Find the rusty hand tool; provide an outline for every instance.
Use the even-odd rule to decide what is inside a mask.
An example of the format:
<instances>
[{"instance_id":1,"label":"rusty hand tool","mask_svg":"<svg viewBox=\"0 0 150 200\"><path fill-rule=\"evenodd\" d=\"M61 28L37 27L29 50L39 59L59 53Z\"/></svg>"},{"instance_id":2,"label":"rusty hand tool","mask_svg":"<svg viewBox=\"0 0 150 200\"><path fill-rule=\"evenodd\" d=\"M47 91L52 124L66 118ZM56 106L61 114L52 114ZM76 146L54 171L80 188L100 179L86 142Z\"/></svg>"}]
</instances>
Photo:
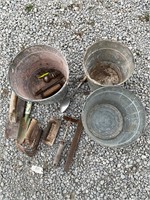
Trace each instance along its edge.
<instances>
[{"instance_id":1,"label":"rusty hand tool","mask_svg":"<svg viewBox=\"0 0 150 200\"><path fill-rule=\"evenodd\" d=\"M42 97L45 98L46 98L54 94L59 90L60 90L61 86L62 88L62 83L59 83L51 87L42 93Z\"/></svg>"},{"instance_id":2,"label":"rusty hand tool","mask_svg":"<svg viewBox=\"0 0 150 200\"><path fill-rule=\"evenodd\" d=\"M73 95L71 95L68 97L63 99L60 103L60 110L63 114L64 110L65 112L66 110L69 106L72 99L79 88L87 79L87 78L85 75L78 85L72 94Z\"/></svg>"},{"instance_id":3,"label":"rusty hand tool","mask_svg":"<svg viewBox=\"0 0 150 200\"><path fill-rule=\"evenodd\" d=\"M71 122L72 121L68 121L67 124L66 130L62 140L60 142L56 153L53 161L53 166L55 166L55 168L58 164L60 160L62 152L63 152L65 142L65 138L67 134L69 126L70 126Z\"/></svg>"},{"instance_id":4,"label":"rusty hand tool","mask_svg":"<svg viewBox=\"0 0 150 200\"><path fill-rule=\"evenodd\" d=\"M12 91L10 102L9 111L9 122L11 123L15 123L17 119L16 115L16 111L17 99L18 98L14 92Z\"/></svg>"},{"instance_id":5,"label":"rusty hand tool","mask_svg":"<svg viewBox=\"0 0 150 200\"><path fill-rule=\"evenodd\" d=\"M31 119L29 117L31 111L32 105L32 103L31 102L27 102L26 104L25 113L24 117L21 119L18 133L17 142L18 143L22 144L24 142L26 135L25 135L30 123Z\"/></svg>"},{"instance_id":6,"label":"rusty hand tool","mask_svg":"<svg viewBox=\"0 0 150 200\"><path fill-rule=\"evenodd\" d=\"M71 123L73 122L74 123L78 123L78 120L69 116L65 116L62 118L67 121L67 125L65 133L63 137L63 138L59 144L56 154L54 158L53 165L56 166L57 166L60 160L61 156L62 153L64 148L65 142L65 138L68 131L68 129Z\"/></svg>"},{"instance_id":7,"label":"rusty hand tool","mask_svg":"<svg viewBox=\"0 0 150 200\"><path fill-rule=\"evenodd\" d=\"M63 74L59 74L61 75L57 76L50 81L51 82L46 83L46 85L40 89L36 92L35 91L35 96L36 96L43 93L44 92L55 85L56 85L62 81L63 78L64 80L64 75Z\"/></svg>"},{"instance_id":8,"label":"rusty hand tool","mask_svg":"<svg viewBox=\"0 0 150 200\"><path fill-rule=\"evenodd\" d=\"M27 104L25 115L25 116L22 121L20 127L19 134L16 142L16 146L17 146L19 150L31 157L31 156L35 155L40 139L41 138L42 130L38 125L38 124L37 120L29 118L29 114L31 109L31 105Z\"/></svg>"},{"instance_id":9,"label":"rusty hand tool","mask_svg":"<svg viewBox=\"0 0 150 200\"><path fill-rule=\"evenodd\" d=\"M24 101L18 97L16 96L14 92L13 91L11 97L10 101L9 112L8 122L6 123L5 136L7 138L16 139L18 134L19 127L20 121L22 118L24 114L25 105L25 101Z\"/></svg>"},{"instance_id":10,"label":"rusty hand tool","mask_svg":"<svg viewBox=\"0 0 150 200\"><path fill-rule=\"evenodd\" d=\"M49 122L43 133L43 142L48 145L51 146L52 146L55 140L59 130L61 124L61 120L60 119L52 118Z\"/></svg>"},{"instance_id":11,"label":"rusty hand tool","mask_svg":"<svg viewBox=\"0 0 150 200\"><path fill-rule=\"evenodd\" d=\"M32 118L29 126L26 132L25 137L26 143L27 141L30 145L31 143L31 136L34 129L37 124L37 120L33 119Z\"/></svg>"},{"instance_id":12,"label":"rusty hand tool","mask_svg":"<svg viewBox=\"0 0 150 200\"><path fill-rule=\"evenodd\" d=\"M80 119L78 123L76 131L71 143L71 144L68 155L66 161L64 168L64 169L67 173L72 162L73 158L74 155L76 150L77 150L77 148L80 138L81 134L83 130L83 127L81 119Z\"/></svg>"},{"instance_id":13,"label":"rusty hand tool","mask_svg":"<svg viewBox=\"0 0 150 200\"><path fill-rule=\"evenodd\" d=\"M26 137L23 143L17 143L16 141L16 145L20 151L26 154L31 157L34 156L37 150L37 148L39 144L42 132L42 130L38 125L36 122L33 127L33 125L31 125L33 130L31 131L30 127L29 125L30 132L30 136L28 132L28 140L26 140Z\"/></svg>"}]
</instances>

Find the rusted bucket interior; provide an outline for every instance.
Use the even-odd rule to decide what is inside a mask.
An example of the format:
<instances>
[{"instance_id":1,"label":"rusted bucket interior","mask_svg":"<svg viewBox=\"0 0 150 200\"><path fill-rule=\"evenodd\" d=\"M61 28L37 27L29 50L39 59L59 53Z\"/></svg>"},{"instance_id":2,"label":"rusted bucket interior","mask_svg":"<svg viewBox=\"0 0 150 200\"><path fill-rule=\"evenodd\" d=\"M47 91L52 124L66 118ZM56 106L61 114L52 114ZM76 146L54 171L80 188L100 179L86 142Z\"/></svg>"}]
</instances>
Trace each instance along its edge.
<instances>
[{"instance_id":1,"label":"rusted bucket interior","mask_svg":"<svg viewBox=\"0 0 150 200\"><path fill-rule=\"evenodd\" d=\"M127 67L126 66L127 62L123 55L122 55L118 52L114 51L110 49L103 49L95 52L87 59L88 71L88 73L91 79L95 80L98 84L105 85L116 85L122 82L126 77L129 72L129 68Z\"/></svg>"},{"instance_id":2,"label":"rusted bucket interior","mask_svg":"<svg viewBox=\"0 0 150 200\"><path fill-rule=\"evenodd\" d=\"M90 77L96 81L97 82L103 85L116 85L120 83L124 78L124 74L119 70L120 68L115 64L111 62L103 61L98 61L97 63L93 64L93 65L89 71L89 73Z\"/></svg>"},{"instance_id":3,"label":"rusted bucket interior","mask_svg":"<svg viewBox=\"0 0 150 200\"><path fill-rule=\"evenodd\" d=\"M126 81L131 75L133 71L134 67L134 61L133 56L130 50L125 46L118 42L105 40L107 41L100 41L90 46L87 50L84 59L84 69L87 76L91 83L96 86L96 85L103 86L107 85L108 86L115 85L119 85Z\"/></svg>"},{"instance_id":4,"label":"rusted bucket interior","mask_svg":"<svg viewBox=\"0 0 150 200\"><path fill-rule=\"evenodd\" d=\"M43 46L43 48L37 46L37 48L35 47L20 53L14 60L12 66L10 67L9 74L10 83L15 92L21 97L28 100L35 101L42 98L40 97L42 96L38 95L36 97L35 93L43 87L44 87L46 83L41 79L38 78L38 75L46 72L51 73L51 71L59 71L62 76L63 74L64 78L64 83L62 84L62 88L61 88L55 93L59 93L59 90L62 90L65 86L67 82L69 77L68 66L65 59L64 58L57 50L46 47Z\"/></svg>"}]
</instances>

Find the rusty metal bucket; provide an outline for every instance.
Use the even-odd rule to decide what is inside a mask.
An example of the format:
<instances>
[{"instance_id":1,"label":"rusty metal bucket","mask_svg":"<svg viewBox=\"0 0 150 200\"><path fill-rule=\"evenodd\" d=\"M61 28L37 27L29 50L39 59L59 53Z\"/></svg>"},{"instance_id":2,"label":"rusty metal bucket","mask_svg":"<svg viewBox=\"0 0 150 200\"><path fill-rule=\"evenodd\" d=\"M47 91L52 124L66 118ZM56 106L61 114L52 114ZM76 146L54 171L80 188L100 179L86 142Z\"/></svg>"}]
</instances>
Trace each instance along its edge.
<instances>
[{"instance_id":1,"label":"rusty metal bucket","mask_svg":"<svg viewBox=\"0 0 150 200\"><path fill-rule=\"evenodd\" d=\"M60 102L63 99L67 92L67 88L69 76L69 70L67 62L64 56L56 49L52 47L44 45L36 45L27 48L18 54L13 61L10 66L8 75L10 84L15 93L21 98L27 101L36 102L44 104L48 104L56 102ZM43 69L49 70L53 69L57 70L64 76L65 80L65 81L63 85L58 92L51 96L46 98L40 99L35 96L33 91L35 82L36 81L33 81L36 71Z\"/></svg>"},{"instance_id":2,"label":"rusty metal bucket","mask_svg":"<svg viewBox=\"0 0 150 200\"><path fill-rule=\"evenodd\" d=\"M132 74L135 66L134 59L131 51L127 47L120 43L115 41L103 40L104 41L99 41L90 46L85 53L84 58L84 71L87 77L90 88L93 90L103 86L116 86L120 85L126 81Z\"/></svg>"}]
</instances>

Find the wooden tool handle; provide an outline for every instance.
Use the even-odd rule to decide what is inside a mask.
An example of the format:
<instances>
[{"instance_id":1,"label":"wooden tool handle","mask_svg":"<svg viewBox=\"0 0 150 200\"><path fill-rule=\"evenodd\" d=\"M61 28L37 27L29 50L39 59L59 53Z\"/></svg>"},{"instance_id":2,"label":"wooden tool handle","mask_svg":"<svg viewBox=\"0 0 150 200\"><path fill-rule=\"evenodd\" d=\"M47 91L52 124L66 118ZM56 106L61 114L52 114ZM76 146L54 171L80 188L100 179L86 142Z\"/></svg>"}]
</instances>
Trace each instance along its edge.
<instances>
[{"instance_id":1,"label":"wooden tool handle","mask_svg":"<svg viewBox=\"0 0 150 200\"><path fill-rule=\"evenodd\" d=\"M42 94L43 97L45 98L52 95L56 92L61 88L61 84L56 84L58 85L55 85L44 92Z\"/></svg>"},{"instance_id":2,"label":"wooden tool handle","mask_svg":"<svg viewBox=\"0 0 150 200\"><path fill-rule=\"evenodd\" d=\"M16 119L17 121L16 117L17 119L16 112L17 98L16 94L12 91L10 102L9 111L9 121L12 123L16 123Z\"/></svg>"},{"instance_id":3,"label":"wooden tool handle","mask_svg":"<svg viewBox=\"0 0 150 200\"><path fill-rule=\"evenodd\" d=\"M55 140L59 130L61 124L61 120L54 118L56 119L52 118L54 119L51 119L52 125L46 138L44 142L46 142L44 143L50 146L52 146Z\"/></svg>"},{"instance_id":4,"label":"wooden tool handle","mask_svg":"<svg viewBox=\"0 0 150 200\"><path fill-rule=\"evenodd\" d=\"M30 138L32 133L34 129L37 124L37 120L33 119L32 119L30 123L29 127L26 133L26 137L25 138L28 143L30 143Z\"/></svg>"},{"instance_id":5,"label":"wooden tool handle","mask_svg":"<svg viewBox=\"0 0 150 200\"><path fill-rule=\"evenodd\" d=\"M53 79L42 88L36 92L35 91L35 96L36 96L48 90L48 89L61 82L64 77L63 73L62 75L61 73L59 76Z\"/></svg>"},{"instance_id":6,"label":"wooden tool handle","mask_svg":"<svg viewBox=\"0 0 150 200\"><path fill-rule=\"evenodd\" d=\"M53 165L54 166L56 167L58 164L60 160L62 152L63 152L64 147L64 143L65 142L61 141L57 150L56 154L54 158Z\"/></svg>"}]
</instances>

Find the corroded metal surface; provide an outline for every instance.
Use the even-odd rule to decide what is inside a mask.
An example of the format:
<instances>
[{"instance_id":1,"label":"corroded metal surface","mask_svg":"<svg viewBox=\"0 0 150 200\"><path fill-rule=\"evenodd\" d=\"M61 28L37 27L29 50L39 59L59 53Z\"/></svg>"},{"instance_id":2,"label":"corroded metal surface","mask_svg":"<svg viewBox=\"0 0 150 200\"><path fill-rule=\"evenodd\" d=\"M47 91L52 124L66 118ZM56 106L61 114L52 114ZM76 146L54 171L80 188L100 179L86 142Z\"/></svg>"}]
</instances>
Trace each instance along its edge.
<instances>
[{"instance_id":1,"label":"corroded metal surface","mask_svg":"<svg viewBox=\"0 0 150 200\"><path fill-rule=\"evenodd\" d=\"M28 48L19 53L13 61L9 69L9 81L12 88L18 96L22 98L27 101L38 102L47 104L48 103L57 102L61 100L66 95L69 76L69 71L67 63L65 58L59 51L54 48L44 45L36 45ZM39 85L39 89L45 85L46 84L43 80L36 78L36 75L42 71L45 72L50 71L52 70L56 70L62 73L65 79L65 82L59 91L55 94L49 97L43 99L39 99L39 97L36 97L35 94L36 90L35 85Z\"/></svg>"},{"instance_id":2,"label":"corroded metal surface","mask_svg":"<svg viewBox=\"0 0 150 200\"><path fill-rule=\"evenodd\" d=\"M44 132L44 138L43 142L48 145L51 146L52 146L55 140L59 130L61 124L61 120L54 118L50 119L50 120Z\"/></svg>"},{"instance_id":3,"label":"corroded metal surface","mask_svg":"<svg viewBox=\"0 0 150 200\"><path fill-rule=\"evenodd\" d=\"M16 142L16 145L19 150L31 157L34 156L37 150L37 148L39 144L42 132L42 129L37 125L39 124L36 124L31 134L30 133L30 137L29 140L25 140L23 141L25 142L21 143Z\"/></svg>"},{"instance_id":4,"label":"corroded metal surface","mask_svg":"<svg viewBox=\"0 0 150 200\"><path fill-rule=\"evenodd\" d=\"M5 137L8 138L13 139L17 139L18 131L19 131L20 121L22 118L24 114L25 106L25 101L21 100L23 99L17 98L17 101L15 106L15 110L12 112L15 112L15 117L16 122L11 122L8 118L8 121L6 125L5 133Z\"/></svg>"},{"instance_id":5,"label":"corroded metal surface","mask_svg":"<svg viewBox=\"0 0 150 200\"><path fill-rule=\"evenodd\" d=\"M65 171L68 172L71 164L72 163L75 152L77 149L81 134L83 130L83 127L81 119L80 121L79 119L76 131L71 143L71 144L68 154L64 168Z\"/></svg>"}]
</instances>

